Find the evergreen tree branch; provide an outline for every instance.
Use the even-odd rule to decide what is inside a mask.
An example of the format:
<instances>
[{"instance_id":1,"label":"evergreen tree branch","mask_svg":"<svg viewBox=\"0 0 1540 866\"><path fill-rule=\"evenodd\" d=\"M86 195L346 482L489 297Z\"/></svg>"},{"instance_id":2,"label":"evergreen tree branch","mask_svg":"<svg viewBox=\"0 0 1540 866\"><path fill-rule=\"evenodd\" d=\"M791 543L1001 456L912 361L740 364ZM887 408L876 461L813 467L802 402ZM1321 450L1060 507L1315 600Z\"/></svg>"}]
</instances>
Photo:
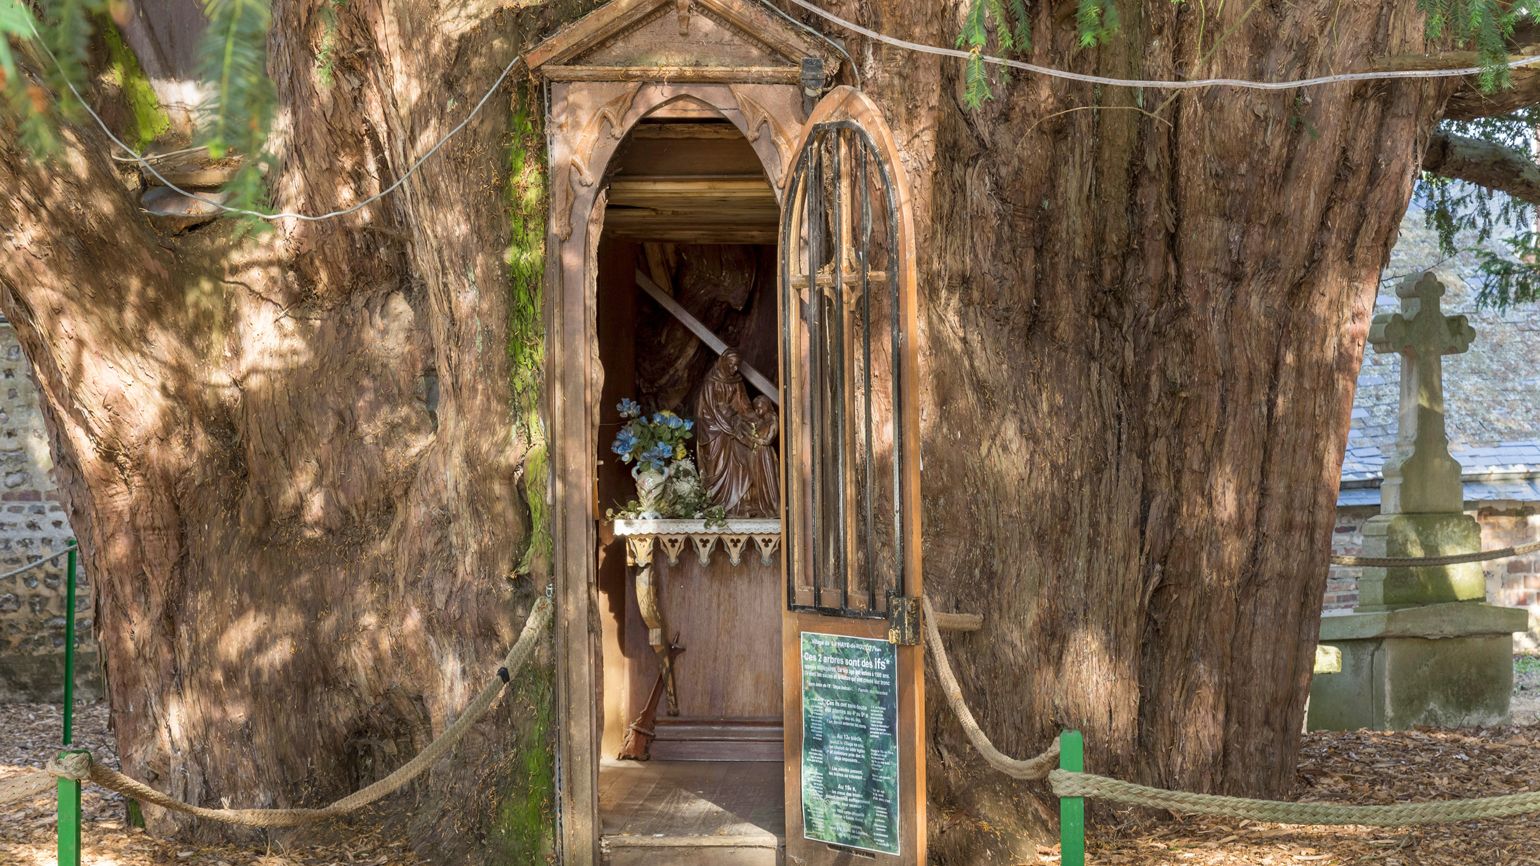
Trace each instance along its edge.
<instances>
[{"instance_id":1,"label":"evergreen tree branch","mask_svg":"<svg viewBox=\"0 0 1540 866\"><path fill-rule=\"evenodd\" d=\"M1523 108L1540 103L1540 66L1515 69L1511 77L1511 86L1491 92L1483 92L1476 82L1472 81L1453 94L1446 104L1444 118L1450 120L1467 120L1508 114Z\"/></svg>"},{"instance_id":2,"label":"evergreen tree branch","mask_svg":"<svg viewBox=\"0 0 1540 866\"><path fill-rule=\"evenodd\" d=\"M1423 170L1439 176L1463 181L1504 193L1531 204L1540 204L1540 168L1527 153L1487 141L1436 130L1423 157Z\"/></svg>"}]
</instances>

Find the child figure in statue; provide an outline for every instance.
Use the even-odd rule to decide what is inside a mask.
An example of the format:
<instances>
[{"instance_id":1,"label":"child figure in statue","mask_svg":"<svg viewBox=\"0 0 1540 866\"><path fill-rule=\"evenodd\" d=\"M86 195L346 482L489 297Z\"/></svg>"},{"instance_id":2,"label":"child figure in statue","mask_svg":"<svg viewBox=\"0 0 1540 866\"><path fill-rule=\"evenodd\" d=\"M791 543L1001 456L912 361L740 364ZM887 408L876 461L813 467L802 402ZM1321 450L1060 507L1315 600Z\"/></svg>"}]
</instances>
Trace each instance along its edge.
<instances>
[{"instance_id":1,"label":"child figure in statue","mask_svg":"<svg viewBox=\"0 0 1540 866\"><path fill-rule=\"evenodd\" d=\"M778 468L774 442L778 432L777 410L767 395L749 400L740 370L741 356L736 349L727 349L712 367L699 397L697 407L697 450L702 481L712 501L724 508L728 516L759 518L777 518L779 509Z\"/></svg>"}]
</instances>

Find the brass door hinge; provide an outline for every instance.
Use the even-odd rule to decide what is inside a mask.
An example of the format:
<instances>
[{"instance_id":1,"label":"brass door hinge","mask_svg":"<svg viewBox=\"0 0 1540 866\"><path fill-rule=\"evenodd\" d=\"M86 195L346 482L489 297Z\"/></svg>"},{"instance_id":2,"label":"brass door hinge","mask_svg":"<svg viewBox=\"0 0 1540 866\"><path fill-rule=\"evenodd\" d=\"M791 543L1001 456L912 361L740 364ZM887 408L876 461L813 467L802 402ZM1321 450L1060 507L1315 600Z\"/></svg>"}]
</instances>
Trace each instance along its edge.
<instances>
[{"instance_id":1,"label":"brass door hinge","mask_svg":"<svg viewBox=\"0 0 1540 866\"><path fill-rule=\"evenodd\" d=\"M890 643L899 645L916 646L921 643L921 628L922 606L919 598L899 596L890 591L888 595L888 639Z\"/></svg>"}]
</instances>

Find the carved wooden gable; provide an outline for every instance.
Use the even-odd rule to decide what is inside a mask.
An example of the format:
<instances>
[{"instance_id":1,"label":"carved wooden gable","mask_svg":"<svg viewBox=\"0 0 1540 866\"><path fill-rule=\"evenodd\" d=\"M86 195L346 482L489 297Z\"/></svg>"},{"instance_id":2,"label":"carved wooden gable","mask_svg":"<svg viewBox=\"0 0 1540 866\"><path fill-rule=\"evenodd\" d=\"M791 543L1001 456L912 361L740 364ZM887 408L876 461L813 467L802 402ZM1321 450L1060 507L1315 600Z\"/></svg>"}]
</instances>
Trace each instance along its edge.
<instances>
[{"instance_id":1,"label":"carved wooden gable","mask_svg":"<svg viewBox=\"0 0 1540 866\"><path fill-rule=\"evenodd\" d=\"M824 61L824 73L831 76L835 70L824 46L753 0L615 0L561 30L531 51L526 58L531 71L551 81L636 81L772 83L798 84L805 57Z\"/></svg>"}]
</instances>

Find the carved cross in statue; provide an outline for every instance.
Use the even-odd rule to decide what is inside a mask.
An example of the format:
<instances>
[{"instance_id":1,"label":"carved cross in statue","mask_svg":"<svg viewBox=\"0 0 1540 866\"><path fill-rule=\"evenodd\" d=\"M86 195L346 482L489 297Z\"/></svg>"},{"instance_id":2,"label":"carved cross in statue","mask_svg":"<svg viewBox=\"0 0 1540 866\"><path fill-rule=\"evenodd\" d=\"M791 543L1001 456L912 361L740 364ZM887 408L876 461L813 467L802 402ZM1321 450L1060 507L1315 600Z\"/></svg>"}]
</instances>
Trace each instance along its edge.
<instances>
[{"instance_id":1,"label":"carved cross in statue","mask_svg":"<svg viewBox=\"0 0 1540 866\"><path fill-rule=\"evenodd\" d=\"M1396 449L1385 462L1381 493L1382 513L1456 513L1464 511L1460 464L1450 455L1445 427L1441 356L1466 352L1476 333L1464 316L1444 316L1439 301L1446 288L1430 271L1407 278L1396 288L1403 312L1376 315L1368 339L1377 353L1400 353L1400 408Z\"/></svg>"}]
</instances>

